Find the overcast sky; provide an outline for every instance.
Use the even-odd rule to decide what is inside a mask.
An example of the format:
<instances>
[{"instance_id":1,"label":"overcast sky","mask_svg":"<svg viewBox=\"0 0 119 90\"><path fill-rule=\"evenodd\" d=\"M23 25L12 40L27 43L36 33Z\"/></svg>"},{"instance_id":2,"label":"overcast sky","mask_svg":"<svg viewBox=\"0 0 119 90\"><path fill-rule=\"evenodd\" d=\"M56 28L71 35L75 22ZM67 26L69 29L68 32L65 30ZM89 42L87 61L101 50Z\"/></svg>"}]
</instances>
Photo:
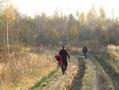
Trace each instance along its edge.
<instances>
[{"instance_id":1,"label":"overcast sky","mask_svg":"<svg viewBox=\"0 0 119 90\"><path fill-rule=\"evenodd\" d=\"M73 14L77 11L82 12L80 11L87 12L88 12L91 7L94 6L95 6L96 10L99 10L99 7L102 7L100 6L104 7L106 12L109 17L113 16L112 15L116 17L119 16L119 1L117 0L12 0L12 4L16 6L21 13L26 14L30 16L32 16L36 14L37 13L45 12L48 16L54 15L52 14L57 10L61 12L63 12L61 13L67 15L71 13Z\"/></svg>"}]
</instances>

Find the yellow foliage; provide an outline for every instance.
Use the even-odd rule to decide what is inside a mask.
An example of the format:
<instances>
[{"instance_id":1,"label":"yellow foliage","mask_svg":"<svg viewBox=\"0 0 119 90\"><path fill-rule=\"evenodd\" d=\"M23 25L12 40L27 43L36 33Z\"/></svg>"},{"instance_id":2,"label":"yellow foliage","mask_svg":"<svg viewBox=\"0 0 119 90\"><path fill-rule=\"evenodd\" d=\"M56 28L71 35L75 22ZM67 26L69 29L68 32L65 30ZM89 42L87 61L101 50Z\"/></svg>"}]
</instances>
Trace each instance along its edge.
<instances>
[{"instance_id":1,"label":"yellow foliage","mask_svg":"<svg viewBox=\"0 0 119 90\"><path fill-rule=\"evenodd\" d=\"M4 10L3 13L4 18L10 22L15 20L16 18L16 9L14 7L10 6Z\"/></svg>"}]
</instances>

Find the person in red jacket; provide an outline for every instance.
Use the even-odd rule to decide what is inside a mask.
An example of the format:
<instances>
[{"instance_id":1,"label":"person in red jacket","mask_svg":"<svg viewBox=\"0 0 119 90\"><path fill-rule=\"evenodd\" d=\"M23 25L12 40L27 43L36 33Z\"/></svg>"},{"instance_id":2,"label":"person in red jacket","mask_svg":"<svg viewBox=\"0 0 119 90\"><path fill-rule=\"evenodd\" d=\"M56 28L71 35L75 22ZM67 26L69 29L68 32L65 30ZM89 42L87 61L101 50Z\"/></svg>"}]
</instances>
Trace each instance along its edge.
<instances>
[{"instance_id":1,"label":"person in red jacket","mask_svg":"<svg viewBox=\"0 0 119 90\"><path fill-rule=\"evenodd\" d=\"M57 60L59 66L61 66L62 72L63 74L64 70L64 63L61 56L59 55L55 55L55 59Z\"/></svg>"},{"instance_id":2,"label":"person in red jacket","mask_svg":"<svg viewBox=\"0 0 119 90\"><path fill-rule=\"evenodd\" d=\"M58 61L58 65L63 65L64 63L61 56L59 55L55 55L56 60Z\"/></svg>"}]
</instances>

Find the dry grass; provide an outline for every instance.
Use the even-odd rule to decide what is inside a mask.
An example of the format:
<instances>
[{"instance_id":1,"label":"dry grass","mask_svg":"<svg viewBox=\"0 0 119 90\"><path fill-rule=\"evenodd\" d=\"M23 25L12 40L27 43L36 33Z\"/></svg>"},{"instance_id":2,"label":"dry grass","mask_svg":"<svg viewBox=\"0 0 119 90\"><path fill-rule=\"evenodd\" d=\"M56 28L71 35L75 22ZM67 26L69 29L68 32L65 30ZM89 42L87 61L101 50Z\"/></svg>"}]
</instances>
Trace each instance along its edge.
<instances>
[{"instance_id":1,"label":"dry grass","mask_svg":"<svg viewBox=\"0 0 119 90\"><path fill-rule=\"evenodd\" d=\"M77 47L73 47L69 46L71 47L67 47L67 49L70 53L71 54L75 55L80 53L82 50L82 48Z\"/></svg>"},{"instance_id":2,"label":"dry grass","mask_svg":"<svg viewBox=\"0 0 119 90\"><path fill-rule=\"evenodd\" d=\"M47 51L43 51L42 53L38 53L28 52L30 50L27 48L23 48L22 47L23 51L14 52L10 52L10 55L6 54L6 52L1 52L0 55L0 90L28 90L32 85L33 87L33 84L49 74L49 72L50 72L56 68L56 65L53 55Z\"/></svg>"},{"instance_id":3,"label":"dry grass","mask_svg":"<svg viewBox=\"0 0 119 90\"><path fill-rule=\"evenodd\" d=\"M86 65L85 73L83 78L82 81L82 85L81 90L93 90L93 79L95 75L95 70L94 70L92 62L88 61Z\"/></svg>"},{"instance_id":4,"label":"dry grass","mask_svg":"<svg viewBox=\"0 0 119 90\"><path fill-rule=\"evenodd\" d=\"M118 70L119 66L119 46L109 45L107 48L107 55L109 59L110 57L110 59L106 61L114 68L117 73L119 73L119 68Z\"/></svg>"}]
</instances>

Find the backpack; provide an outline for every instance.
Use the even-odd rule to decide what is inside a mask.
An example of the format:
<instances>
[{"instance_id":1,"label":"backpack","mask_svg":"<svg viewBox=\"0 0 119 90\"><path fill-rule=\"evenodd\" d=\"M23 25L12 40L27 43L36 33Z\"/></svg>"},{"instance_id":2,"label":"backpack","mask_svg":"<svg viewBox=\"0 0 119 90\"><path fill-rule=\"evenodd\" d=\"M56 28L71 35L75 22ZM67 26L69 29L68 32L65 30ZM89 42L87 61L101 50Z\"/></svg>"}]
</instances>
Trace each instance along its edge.
<instances>
[{"instance_id":1,"label":"backpack","mask_svg":"<svg viewBox=\"0 0 119 90\"><path fill-rule=\"evenodd\" d=\"M59 55L55 55L55 59L56 59L59 65L63 65L64 63L61 56Z\"/></svg>"}]
</instances>

